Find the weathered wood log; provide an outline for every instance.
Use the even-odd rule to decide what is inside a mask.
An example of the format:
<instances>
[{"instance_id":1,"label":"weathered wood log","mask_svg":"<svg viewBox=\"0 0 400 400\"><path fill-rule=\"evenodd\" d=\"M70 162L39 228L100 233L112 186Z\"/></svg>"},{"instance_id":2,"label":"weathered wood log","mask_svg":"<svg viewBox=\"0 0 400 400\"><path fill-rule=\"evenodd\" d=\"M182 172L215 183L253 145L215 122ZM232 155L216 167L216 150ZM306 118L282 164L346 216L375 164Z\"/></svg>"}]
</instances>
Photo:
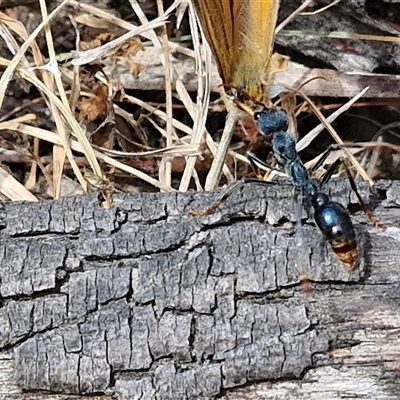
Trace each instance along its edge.
<instances>
[{"instance_id":1,"label":"weathered wood log","mask_svg":"<svg viewBox=\"0 0 400 400\"><path fill-rule=\"evenodd\" d=\"M369 40L365 37L369 35L399 38L400 2L390 0L349 0L342 1L322 12L311 15L297 15L285 29L292 31L301 31L307 33L301 36L285 36L277 35L275 43L313 60L331 65L339 71L356 72L362 71L369 72L382 69L387 70L398 71L400 66L400 48L397 42L380 39ZM286 0L281 2L280 13L280 18L286 18L303 2L299 0ZM331 32L344 32L348 34L348 38L328 37L317 37L312 34L330 33ZM333 3L329 0L314 0L311 9L319 10ZM365 35L359 39L351 38L352 34Z\"/></svg>"},{"instance_id":2,"label":"weathered wood log","mask_svg":"<svg viewBox=\"0 0 400 400\"><path fill-rule=\"evenodd\" d=\"M363 97L380 98L397 98L400 87L400 45L392 41L355 39L332 37L317 37L318 34L334 32L392 37L397 38L399 34L400 3L388 0L346 0L314 15L298 15L284 28L288 31L298 31L299 35L279 33L275 38L280 50L303 63L309 62L307 67L294 62L290 62L289 69L275 75L275 84L296 88L302 85L307 81L317 77L324 78L315 80L302 87L303 92L310 96L353 97L366 87L371 87ZM152 48L146 48L144 52L140 52L131 59L147 67L136 79L124 66L119 67L118 75L125 89L165 90L165 72L160 60L160 51ZM177 52L171 55L172 66L188 90L193 91L197 90L197 78L194 59ZM279 17L280 21L289 16L303 1L299 0L286 0L281 2ZM213 68L211 76L211 90L217 92L221 83L216 68ZM314 0L313 5L305 11L320 9L332 3L332 0ZM312 68L316 65L324 65L326 69ZM379 72L396 74L392 75L379 74Z\"/></svg>"},{"instance_id":3,"label":"weathered wood log","mask_svg":"<svg viewBox=\"0 0 400 400\"><path fill-rule=\"evenodd\" d=\"M287 70L277 73L275 77L275 83L277 87L282 85L295 88L299 87L307 81L318 78L304 86L303 92L309 96L353 97L369 85L369 89L363 97L370 98L395 98L400 90L400 75L373 74L365 72L340 72L330 69L309 68L293 62L289 62L289 66ZM145 66L145 71L141 72L137 80L123 65L119 66L118 75L124 88L142 90L165 90L165 78L164 67L159 63L159 50L152 48L146 48L143 52L139 52L136 56L132 57L133 61ZM197 91L197 80L194 58L183 56L176 58L172 56L171 61L177 74L189 91ZM216 92L220 91L221 82L215 65L213 63L211 74L211 91ZM107 66L106 71L110 72L111 68Z\"/></svg>"},{"instance_id":4,"label":"weathered wood log","mask_svg":"<svg viewBox=\"0 0 400 400\"><path fill-rule=\"evenodd\" d=\"M295 220L293 190L290 185L276 185L267 188L249 185L235 191L213 215L194 217L187 211L207 208L221 193L151 194L115 195L111 209L102 209L97 195L67 198L54 202L30 203L2 203L0 209L0 383L0 398L13 400L85 398L96 399L212 399L217 396L227 399L339 399L344 398L397 399L400 393L399 318L400 194L398 182L379 182L373 190L381 196L373 202L376 214L389 226L385 233L372 227L362 212L354 215L362 257L359 268L350 273L322 241L321 233L309 222L302 227L302 248L290 222ZM331 195L345 204L356 203L345 181L335 181L330 185ZM310 279L311 292L305 291L302 281L305 275ZM369 196L368 188L361 184L365 198Z\"/></svg>"}]
</instances>

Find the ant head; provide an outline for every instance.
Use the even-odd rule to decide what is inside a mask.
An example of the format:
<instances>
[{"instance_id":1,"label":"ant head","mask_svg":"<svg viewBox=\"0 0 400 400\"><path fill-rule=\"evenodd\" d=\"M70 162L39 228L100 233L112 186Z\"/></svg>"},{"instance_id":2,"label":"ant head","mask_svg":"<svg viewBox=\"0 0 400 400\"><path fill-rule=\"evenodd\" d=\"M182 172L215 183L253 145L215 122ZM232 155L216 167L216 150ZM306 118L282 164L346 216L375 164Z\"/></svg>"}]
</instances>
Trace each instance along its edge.
<instances>
[{"instance_id":1,"label":"ant head","mask_svg":"<svg viewBox=\"0 0 400 400\"><path fill-rule=\"evenodd\" d=\"M266 105L258 100L247 92L244 88L239 87L229 84L222 84L229 98L231 98L238 108L244 111L251 116L255 115L254 114L254 109L258 106L264 107L265 109Z\"/></svg>"},{"instance_id":2,"label":"ant head","mask_svg":"<svg viewBox=\"0 0 400 400\"><path fill-rule=\"evenodd\" d=\"M264 104L260 102L257 98L248 93L245 88L240 87L229 84L223 84L222 86L224 87L225 91L229 90L237 102L242 103L248 103L248 102L254 105L263 105L264 107Z\"/></svg>"},{"instance_id":3,"label":"ant head","mask_svg":"<svg viewBox=\"0 0 400 400\"><path fill-rule=\"evenodd\" d=\"M254 119L258 128L262 134L267 135L275 132L282 131L287 131L289 123L287 115L285 111L272 108L267 108L263 110L254 114Z\"/></svg>"}]
</instances>

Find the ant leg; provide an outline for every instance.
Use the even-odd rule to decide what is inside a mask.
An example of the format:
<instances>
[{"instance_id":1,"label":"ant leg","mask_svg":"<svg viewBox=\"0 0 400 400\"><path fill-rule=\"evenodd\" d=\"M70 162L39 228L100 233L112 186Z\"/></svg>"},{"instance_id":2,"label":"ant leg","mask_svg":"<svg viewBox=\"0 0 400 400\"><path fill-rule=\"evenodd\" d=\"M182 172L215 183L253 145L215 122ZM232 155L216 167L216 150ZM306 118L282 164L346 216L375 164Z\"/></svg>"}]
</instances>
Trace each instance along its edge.
<instances>
[{"instance_id":1,"label":"ant leg","mask_svg":"<svg viewBox=\"0 0 400 400\"><path fill-rule=\"evenodd\" d=\"M261 159L254 153L250 151L246 152L246 154L247 157L250 161L252 163L261 165L262 167L277 171L282 171L282 169L277 168L273 166L272 166L265 161Z\"/></svg>"},{"instance_id":2,"label":"ant leg","mask_svg":"<svg viewBox=\"0 0 400 400\"><path fill-rule=\"evenodd\" d=\"M326 149L320 158L312 168L310 168L310 172L313 172L319 168L325 161L328 157L331 152L335 150L337 150L343 147L342 145L336 144L332 144Z\"/></svg>"},{"instance_id":3,"label":"ant leg","mask_svg":"<svg viewBox=\"0 0 400 400\"><path fill-rule=\"evenodd\" d=\"M279 182L272 181L268 181L257 178L242 178L241 182L244 183L252 183L267 186L274 185L278 183Z\"/></svg>"},{"instance_id":4,"label":"ant leg","mask_svg":"<svg viewBox=\"0 0 400 400\"><path fill-rule=\"evenodd\" d=\"M332 163L327 170L320 183L319 186L322 187L329 181L339 165L342 163L344 163L342 158L340 157ZM310 171L314 171L320 167L324 162L332 151L340 149L344 147L343 145L337 144L331 144L325 151L317 162L310 170Z\"/></svg>"},{"instance_id":5,"label":"ant leg","mask_svg":"<svg viewBox=\"0 0 400 400\"><path fill-rule=\"evenodd\" d=\"M253 183L263 185L267 185L276 184L276 182L265 181L255 178L244 178L238 181L231 185L225 190L223 192L221 198L208 208L203 210L188 210L188 214L192 216L202 216L209 215L215 212L218 207L224 202L225 202L230 195L240 186L247 183Z\"/></svg>"},{"instance_id":6,"label":"ant leg","mask_svg":"<svg viewBox=\"0 0 400 400\"><path fill-rule=\"evenodd\" d=\"M299 278L302 289L306 295L312 295L312 290L311 283L309 278L308 263L309 256L307 253L307 247L304 242L304 230L302 222L302 216L303 206L305 195L304 191L295 190L295 215L296 219L295 236L296 234L295 240L298 256L300 263L300 274Z\"/></svg>"},{"instance_id":7,"label":"ant leg","mask_svg":"<svg viewBox=\"0 0 400 400\"><path fill-rule=\"evenodd\" d=\"M222 195L220 199L207 209L203 210L189 210L188 214L192 216L200 216L209 215L215 212L218 207L228 198L237 187L245 183L254 183L262 185L267 185L276 184L276 182L266 181L256 178L244 178L241 180L236 182L225 190ZM247 152L246 154L249 159L252 163L257 163L266 168L274 170L281 171L281 169L278 169L270 165L256 155L252 152Z\"/></svg>"},{"instance_id":8,"label":"ant leg","mask_svg":"<svg viewBox=\"0 0 400 400\"><path fill-rule=\"evenodd\" d=\"M223 191L221 198L208 208L203 210L190 210L188 211L188 215L195 216L203 216L213 214L216 210L233 192L238 187L243 183L242 181L238 181L233 184Z\"/></svg>"},{"instance_id":9,"label":"ant leg","mask_svg":"<svg viewBox=\"0 0 400 400\"><path fill-rule=\"evenodd\" d=\"M363 209L363 210L370 220L375 227L380 229L382 230L386 230L387 228L385 224L383 223L369 210L361 196L358 190L355 182L346 163L346 162L342 163L344 164L347 176L350 182L351 187L352 189L355 193L360 204Z\"/></svg>"},{"instance_id":10,"label":"ant leg","mask_svg":"<svg viewBox=\"0 0 400 400\"><path fill-rule=\"evenodd\" d=\"M237 187L245 183L254 183L262 185L268 185L275 184L275 182L266 181L256 178L245 178L236 182L225 190L222 195L220 199L207 209L203 210L189 210L188 214L192 216L200 216L209 215L215 212L218 207L228 198ZM250 162L255 164L257 163L266 168L281 171L281 170L271 166L252 152L247 152L246 154L250 161Z\"/></svg>"},{"instance_id":11,"label":"ant leg","mask_svg":"<svg viewBox=\"0 0 400 400\"><path fill-rule=\"evenodd\" d=\"M304 191L295 190L295 208L296 228L296 245L299 249L303 247L303 233L302 218Z\"/></svg>"},{"instance_id":12,"label":"ant leg","mask_svg":"<svg viewBox=\"0 0 400 400\"><path fill-rule=\"evenodd\" d=\"M336 144L331 144L322 154L322 155L318 161L316 162L314 166L309 169L310 173L318 169L325 161L328 157L331 152L337 150L347 148L352 148L356 147L352 143L348 144L344 143L342 144L334 143Z\"/></svg>"},{"instance_id":13,"label":"ant leg","mask_svg":"<svg viewBox=\"0 0 400 400\"><path fill-rule=\"evenodd\" d=\"M362 198L359 192L355 181L351 174L348 166L345 160L339 158L330 166L322 180L320 185L321 187L329 181L336 169L339 164L343 163L348 178L352 189L356 195L357 199L363 210L370 220L374 226L382 230L386 230L386 225L379 221L377 217L370 211Z\"/></svg>"},{"instance_id":14,"label":"ant leg","mask_svg":"<svg viewBox=\"0 0 400 400\"><path fill-rule=\"evenodd\" d=\"M344 161L340 158L339 158L329 167L322 179L320 183L320 187L322 187L329 181L339 165Z\"/></svg>"}]
</instances>

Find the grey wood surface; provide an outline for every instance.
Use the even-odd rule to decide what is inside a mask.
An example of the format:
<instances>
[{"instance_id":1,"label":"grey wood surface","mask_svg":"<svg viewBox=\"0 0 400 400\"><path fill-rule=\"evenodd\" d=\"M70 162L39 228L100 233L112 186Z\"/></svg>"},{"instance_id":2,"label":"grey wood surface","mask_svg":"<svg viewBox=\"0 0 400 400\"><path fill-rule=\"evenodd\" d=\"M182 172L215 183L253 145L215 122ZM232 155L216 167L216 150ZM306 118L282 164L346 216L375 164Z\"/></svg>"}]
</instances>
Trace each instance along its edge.
<instances>
[{"instance_id":1,"label":"grey wood surface","mask_svg":"<svg viewBox=\"0 0 400 400\"><path fill-rule=\"evenodd\" d=\"M317 61L322 61L340 71L355 72L363 71L370 72L382 67L398 70L400 65L400 47L398 43L381 39L373 40L360 39L316 37L311 34L316 33L344 32L350 34L382 36L398 38L400 29L399 25L400 5L397 0L341 0L340 2L322 12L310 15L302 14L295 17L285 28L290 31L301 31L311 33L300 36L285 36L277 35L276 43L287 48ZM303 2L299 0L282 0L280 10L280 18L285 18ZM314 0L310 8L305 11L320 9L334 3L330 0Z\"/></svg>"},{"instance_id":2,"label":"grey wood surface","mask_svg":"<svg viewBox=\"0 0 400 400\"><path fill-rule=\"evenodd\" d=\"M281 184L268 187L249 185L239 188L213 215L194 217L187 214L189 210L204 209L220 196L220 192L211 193L115 195L111 209L102 209L97 195L67 198L54 202L30 203L2 203L0 209L0 399L75 399L84 394L93 399L292 399L398 399L400 391L399 369L400 237L400 195L398 182L378 182L372 191L382 197L371 202L377 215L389 226L385 232L373 228L362 211L353 215L362 255L359 268L351 273L336 259L310 220L303 226L299 237L290 221L295 221L293 191L290 185ZM331 195L346 205L355 201L345 181L334 181L328 186ZM310 281L311 291L301 283L305 275ZM369 198L369 188L360 184L364 197Z\"/></svg>"},{"instance_id":3,"label":"grey wood surface","mask_svg":"<svg viewBox=\"0 0 400 400\"><path fill-rule=\"evenodd\" d=\"M370 40L315 36L322 33L338 32L385 37L399 38L400 28L399 18L400 12L400 2L390 0L343 0L322 12L312 15L297 15L284 29L290 32L286 34L280 33L276 37L277 50L292 57L288 70L275 74L274 85L295 88L302 86L302 91L310 96L353 97L369 85L369 89L363 97L378 98L397 98L400 88L400 47L398 42L380 39ZM144 52L140 52L131 60L145 66L146 70L140 73L138 78L133 77L126 67L120 66L118 70L118 76L125 89L158 90L165 91L165 72L160 60L160 55L157 49L146 47ZM189 91L196 91L198 79L194 59L178 51L171 54L171 64L177 75ZM279 21L285 20L304 0L283 0L280 7ZM211 91L218 92L221 84L216 67L211 70ZM334 2L331 0L314 0L306 11L319 10ZM303 83L315 79L305 85ZM300 34L294 35L295 30Z\"/></svg>"}]
</instances>

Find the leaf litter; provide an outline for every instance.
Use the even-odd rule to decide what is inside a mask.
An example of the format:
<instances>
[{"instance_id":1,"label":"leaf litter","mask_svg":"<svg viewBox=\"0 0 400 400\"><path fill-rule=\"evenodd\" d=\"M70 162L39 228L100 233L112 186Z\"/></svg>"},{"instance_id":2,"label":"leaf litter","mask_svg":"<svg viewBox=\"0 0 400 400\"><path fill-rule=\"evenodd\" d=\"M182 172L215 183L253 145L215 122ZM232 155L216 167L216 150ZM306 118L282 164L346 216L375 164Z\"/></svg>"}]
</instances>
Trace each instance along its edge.
<instances>
[{"instance_id":1,"label":"leaf litter","mask_svg":"<svg viewBox=\"0 0 400 400\"><path fill-rule=\"evenodd\" d=\"M158 15L155 1L138 2L133 0L119 10L106 1L96 8L88 2L68 0L58 2L48 10L45 0L39 0L36 9L13 7L0 12L1 50L9 56L0 58L2 73L0 81L0 199L34 201L99 190L107 200L114 191L169 191L194 189L202 190L224 123L223 103L210 92L211 57L203 38L193 11L185 1L177 0L167 9L158 1ZM269 146L258 138L251 120L235 127L235 139L228 148L219 185L255 173L244 156L247 148L266 153ZM165 90L133 91L124 87L121 71L125 71L135 80L140 81L147 73L146 64L141 62L150 46L154 48L164 69ZM194 58L197 78L197 93L189 93L179 73L179 63L170 61ZM348 152L351 158L356 152L376 150L379 154L398 152L396 141L388 145L381 135L376 142L369 142L363 147L358 143ZM368 174L373 178L379 175L379 159L374 157L378 172L369 165ZM304 115L310 114L312 106L294 105ZM299 145L311 147L311 136L305 136ZM37 20L27 23L28 16L33 14ZM184 42L185 33L190 34L191 42ZM147 6L153 11L147 14L141 9ZM386 130L392 133L396 126Z\"/></svg>"}]
</instances>

